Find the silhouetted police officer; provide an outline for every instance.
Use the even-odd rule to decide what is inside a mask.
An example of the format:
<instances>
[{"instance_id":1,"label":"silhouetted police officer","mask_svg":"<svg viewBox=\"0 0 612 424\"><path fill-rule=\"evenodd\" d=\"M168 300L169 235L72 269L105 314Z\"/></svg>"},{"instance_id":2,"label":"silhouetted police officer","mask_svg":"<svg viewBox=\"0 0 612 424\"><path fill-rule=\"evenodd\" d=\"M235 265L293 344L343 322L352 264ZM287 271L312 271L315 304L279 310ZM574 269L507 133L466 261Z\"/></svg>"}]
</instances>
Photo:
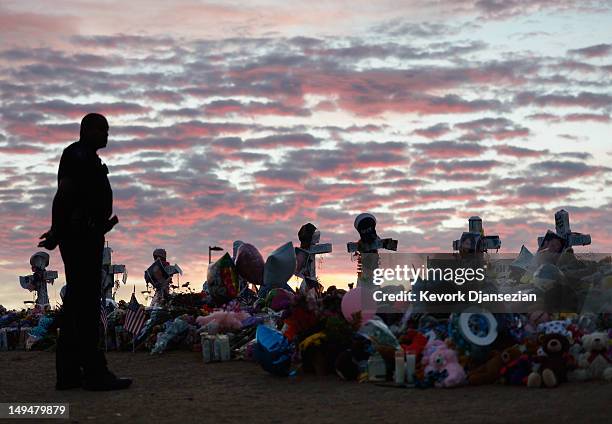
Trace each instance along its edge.
<instances>
[{"instance_id":1,"label":"silhouetted police officer","mask_svg":"<svg viewBox=\"0 0 612 424\"><path fill-rule=\"evenodd\" d=\"M117 378L108 370L104 353L99 347L101 291L101 273L104 236L118 221L117 216L112 216L112 190L107 176L108 170L96 153L98 149L106 147L108 138L108 124L106 118L99 114L91 113L82 118L79 140L66 148L61 156L58 173L58 189L53 202L51 230L41 236L40 246L53 250L58 244L64 264L67 284L59 326L61 331L57 341L56 364L57 379L56 388L60 390L81 387L91 390L110 390L127 388L131 383L131 379Z\"/></svg>"}]
</instances>

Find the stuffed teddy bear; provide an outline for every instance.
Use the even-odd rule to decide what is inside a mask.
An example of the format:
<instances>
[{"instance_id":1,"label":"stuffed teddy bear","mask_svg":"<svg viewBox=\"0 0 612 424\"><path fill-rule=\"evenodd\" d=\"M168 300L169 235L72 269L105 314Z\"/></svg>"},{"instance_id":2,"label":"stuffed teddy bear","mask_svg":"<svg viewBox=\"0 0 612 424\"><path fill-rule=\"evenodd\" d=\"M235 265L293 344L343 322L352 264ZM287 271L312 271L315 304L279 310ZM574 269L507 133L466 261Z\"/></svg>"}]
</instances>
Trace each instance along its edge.
<instances>
[{"instance_id":1,"label":"stuffed teddy bear","mask_svg":"<svg viewBox=\"0 0 612 424\"><path fill-rule=\"evenodd\" d=\"M499 371L500 382L509 385L526 385L528 377L532 369L532 365L528 355L522 352L518 345L514 345L504 350L501 355L502 366Z\"/></svg>"},{"instance_id":2,"label":"stuffed teddy bear","mask_svg":"<svg viewBox=\"0 0 612 424\"><path fill-rule=\"evenodd\" d=\"M527 382L528 387L540 387L543 385L549 388L555 387L559 384L568 380L567 379L570 357L569 351L570 343L566 336L562 334L544 334L540 336L540 343L545 356L540 356L535 359L540 365L538 372L532 372L529 376Z\"/></svg>"},{"instance_id":3,"label":"stuffed teddy bear","mask_svg":"<svg viewBox=\"0 0 612 424\"><path fill-rule=\"evenodd\" d=\"M602 379L608 381L612 381L612 357L609 353L609 337L607 333L603 332L596 332L582 337L582 345L584 352L579 356L578 363L579 368L572 373L572 379L581 381L588 380L597 380Z\"/></svg>"},{"instance_id":4,"label":"stuffed teddy bear","mask_svg":"<svg viewBox=\"0 0 612 424\"><path fill-rule=\"evenodd\" d=\"M442 377L434 383L435 387L453 387L465 384L466 380L466 375L463 368L459 363L456 351L449 349L443 342L434 344L429 351L426 347L427 354L424 353L422 362L425 367L424 372L425 376L430 375L438 375Z\"/></svg>"},{"instance_id":5,"label":"stuffed teddy bear","mask_svg":"<svg viewBox=\"0 0 612 424\"><path fill-rule=\"evenodd\" d=\"M408 329L405 334L400 337L399 341L403 349L406 354L412 354L418 356L422 353L428 341L427 337L421 333L417 330L413 329Z\"/></svg>"},{"instance_id":6,"label":"stuffed teddy bear","mask_svg":"<svg viewBox=\"0 0 612 424\"><path fill-rule=\"evenodd\" d=\"M499 372L503 365L501 354L497 351L492 351L489 355L488 360L483 364L471 370L468 374L468 380L470 385L478 385L491 384L496 382L499 376Z\"/></svg>"}]
</instances>

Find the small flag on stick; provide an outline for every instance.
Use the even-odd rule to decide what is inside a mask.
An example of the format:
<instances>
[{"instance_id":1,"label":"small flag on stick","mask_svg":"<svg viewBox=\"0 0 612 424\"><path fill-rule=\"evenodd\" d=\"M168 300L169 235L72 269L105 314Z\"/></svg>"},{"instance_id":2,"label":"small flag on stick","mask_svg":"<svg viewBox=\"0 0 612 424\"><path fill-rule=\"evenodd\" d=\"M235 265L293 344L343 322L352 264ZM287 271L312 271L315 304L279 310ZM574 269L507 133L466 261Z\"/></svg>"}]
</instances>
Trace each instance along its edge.
<instances>
[{"instance_id":1,"label":"small flag on stick","mask_svg":"<svg viewBox=\"0 0 612 424\"><path fill-rule=\"evenodd\" d=\"M127 312L125 318L124 329L132 334L134 338L136 337L144 325L146 321L146 317L144 307L139 304L135 296L135 285L134 290L127 308Z\"/></svg>"}]
</instances>

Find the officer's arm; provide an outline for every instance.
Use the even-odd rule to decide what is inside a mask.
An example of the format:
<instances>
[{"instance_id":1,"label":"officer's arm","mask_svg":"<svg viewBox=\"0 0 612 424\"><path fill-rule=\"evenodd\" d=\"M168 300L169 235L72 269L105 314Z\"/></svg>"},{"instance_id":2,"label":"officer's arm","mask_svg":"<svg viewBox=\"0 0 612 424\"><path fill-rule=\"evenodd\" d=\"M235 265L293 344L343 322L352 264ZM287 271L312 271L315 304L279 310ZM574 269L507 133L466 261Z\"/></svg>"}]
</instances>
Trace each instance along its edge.
<instances>
[{"instance_id":1,"label":"officer's arm","mask_svg":"<svg viewBox=\"0 0 612 424\"><path fill-rule=\"evenodd\" d=\"M67 177L62 177L59 182L57 191L53 201L52 212L52 225L49 231L41 235L38 247L43 247L50 250L54 250L60 240L66 233L70 219L76 204L77 194L76 183L74 179Z\"/></svg>"}]
</instances>

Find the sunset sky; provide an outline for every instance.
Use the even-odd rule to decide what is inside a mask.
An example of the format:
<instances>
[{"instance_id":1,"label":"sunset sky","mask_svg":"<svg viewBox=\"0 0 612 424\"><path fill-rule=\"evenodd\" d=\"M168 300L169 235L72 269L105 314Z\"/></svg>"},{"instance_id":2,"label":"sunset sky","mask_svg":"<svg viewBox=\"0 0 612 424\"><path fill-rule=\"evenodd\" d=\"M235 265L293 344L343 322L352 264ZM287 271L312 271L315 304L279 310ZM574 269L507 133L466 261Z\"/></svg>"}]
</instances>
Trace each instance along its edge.
<instances>
[{"instance_id":1,"label":"sunset sky","mask_svg":"<svg viewBox=\"0 0 612 424\"><path fill-rule=\"evenodd\" d=\"M332 242L335 253L324 257L319 273L324 285L354 282L355 266L346 252L346 243L359 238L352 224L357 213L371 211L379 218L378 234L398 239L400 252L448 251L467 225L468 216L481 215L487 233L501 235L503 252L517 252L522 244L535 251L537 237L554 228L554 211L567 208L574 231L591 233L593 244L578 251L612 252L612 8L608 1L489 0L401 1L158 1L3 1L0 5L0 252L0 305L18 308L33 297L19 286L18 276L27 274L39 235L48 229L61 149L78 139L79 121L87 112L103 112L110 122L109 148L98 152L109 168L120 225L107 235L117 263L126 264L131 277L118 298L128 298L133 283L142 291L144 269L152 262L152 249L163 246L186 273L181 279L199 288L205 279L209 244L230 249L234 239L255 244L265 256L286 241L297 243L298 228L309 220L321 230L321 242ZM58 250L52 252L50 268L61 272L49 295L54 302L65 278Z\"/></svg>"}]
</instances>

